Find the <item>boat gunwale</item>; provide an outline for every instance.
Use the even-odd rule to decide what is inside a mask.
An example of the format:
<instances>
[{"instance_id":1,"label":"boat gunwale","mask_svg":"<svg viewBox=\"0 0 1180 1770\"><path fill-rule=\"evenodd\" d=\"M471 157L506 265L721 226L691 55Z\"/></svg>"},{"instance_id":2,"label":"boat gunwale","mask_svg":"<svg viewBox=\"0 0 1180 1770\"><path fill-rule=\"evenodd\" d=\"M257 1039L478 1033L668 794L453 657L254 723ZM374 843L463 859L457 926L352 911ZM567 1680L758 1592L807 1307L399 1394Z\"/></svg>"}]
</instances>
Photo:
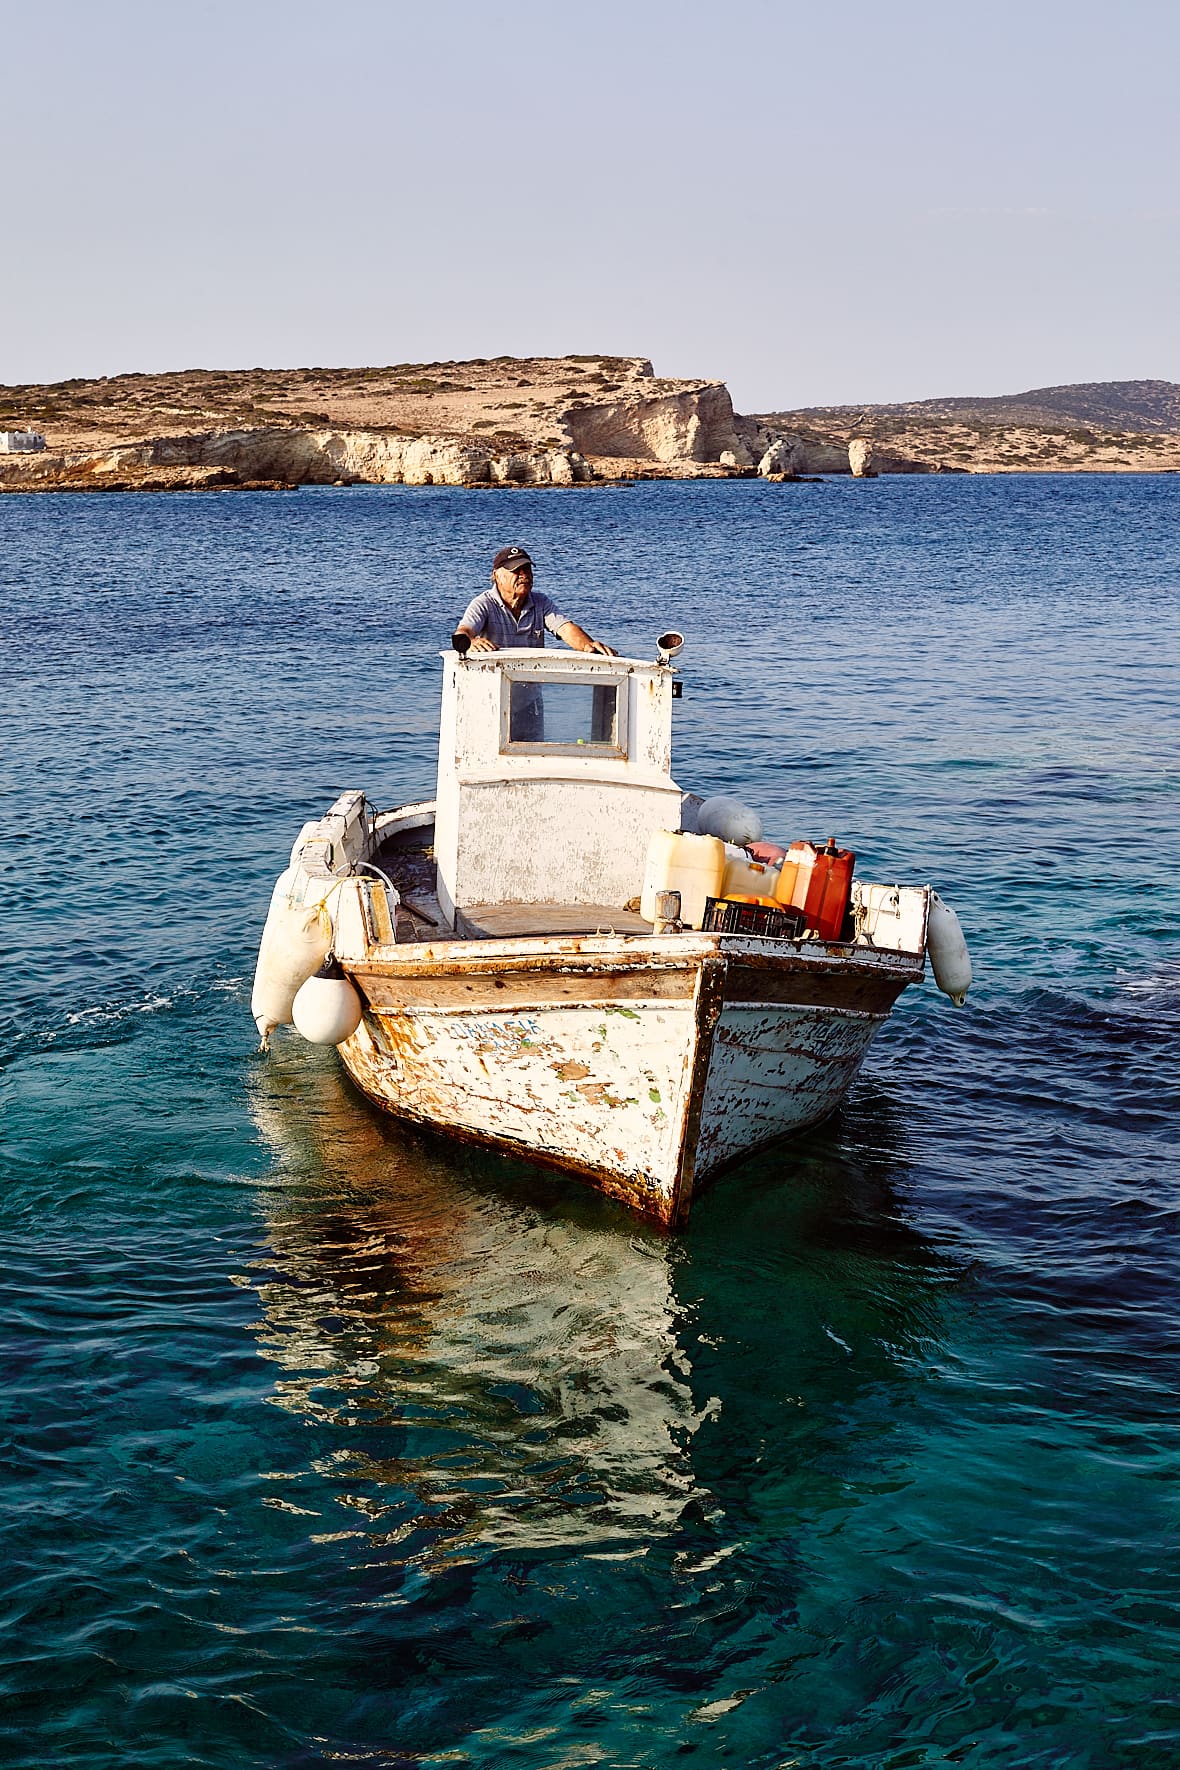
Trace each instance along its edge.
<instances>
[{"instance_id":1,"label":"boat gunwale","mask_svg":"<svg viewBox=\"0 0 1180 1770\"><path fill-rule=\"evenodd\" d=\"M373 945L361 960L343 960L347 972L427 970L446 975L472 972L583 971L589 974L612 969L692 970L717 957L771 972L859 972L918 980L925 968L924 953L862 946L852 943L789 942L741 934L691 931L683 934L647 935L525 936L500 939L450 939Z\"/></svg>"},{"instance_id":2,"label":"boat gunwale","mask_svg":"<svg viewBox=\"0 0 1180 1770\"><path fill-rule=\"evenodd\" d=\"M770 998L734 998L725 994L723 1001L724 1009L771 1013L830 1014L853 1020L886 1021L891 1010L871 1009L841 1004L781 1002ZM365 1011L379 1020L432 1015L444 1018L463 1017L482 1020L496 1005L492 1000L486 1006L464 1003L410 1001L393 1005L367 1003ZM535 1004L529 1011L551 1013L588 1011L608 1013L617 1009L619 997L586 995L566 1000L548 1000ZM622 998L630 1005L638 1002L665 1014L677 1006L691 1007L693 995L687 992L680 998L654 998L647 1004L641 996ZM510 1004L514 1013L522 1011L516 1004Z\"/></svg>"}]
</instances>

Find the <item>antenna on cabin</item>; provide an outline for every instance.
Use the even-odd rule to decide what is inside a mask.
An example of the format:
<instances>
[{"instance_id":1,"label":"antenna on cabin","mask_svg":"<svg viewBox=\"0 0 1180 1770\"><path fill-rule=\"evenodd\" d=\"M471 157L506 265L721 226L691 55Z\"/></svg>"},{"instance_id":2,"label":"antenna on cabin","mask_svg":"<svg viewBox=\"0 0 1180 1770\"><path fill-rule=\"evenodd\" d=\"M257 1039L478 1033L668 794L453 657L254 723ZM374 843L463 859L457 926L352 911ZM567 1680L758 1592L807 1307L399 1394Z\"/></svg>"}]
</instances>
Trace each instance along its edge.
<instances>
[{"instance_id":1,"label":"antenna on cabin","mask_svg":"<svg viewBox=\"0 0 1180 1770\"><path fill-rule=\"evenodd\" d=\"M668 665L673 657L679 654L684 644L684 635L675 630L671 630L659 636L656 642L657 646L658 661L663 665Z\"/></svg>"},{"instance_id":2,"label":"antenna on cabin","mask_svg":"<svg viewBox=\"0 0 1180 1770\"><path fill-rule=\"evenodd\" d=\"M452 636L451 643L453 649L462 661L465 657L469 650L471 642L471 636L463 631L456 631Z\"/></svg>"}]
</instances>

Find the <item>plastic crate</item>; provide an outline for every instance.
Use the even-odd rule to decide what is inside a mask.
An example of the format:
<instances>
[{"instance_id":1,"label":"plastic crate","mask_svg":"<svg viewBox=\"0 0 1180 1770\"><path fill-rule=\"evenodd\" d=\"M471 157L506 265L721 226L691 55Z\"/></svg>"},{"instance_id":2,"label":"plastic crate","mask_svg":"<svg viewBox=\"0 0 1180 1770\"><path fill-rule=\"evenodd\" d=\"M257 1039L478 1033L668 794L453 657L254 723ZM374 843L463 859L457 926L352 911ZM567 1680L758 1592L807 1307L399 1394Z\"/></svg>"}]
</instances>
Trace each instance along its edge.
<instances>
[{"instance_id":1,"label":"plastic crate","mask_svg":"<svg viewBox=\"0 0 1180 1770\"><path fill-rule=\"evenodd\" d=\"M706 899L702 931L733 933L783 939L798 939L805 927L803 915L798 910L743 903L710 897Z\"/></svg>"}]
</instances>

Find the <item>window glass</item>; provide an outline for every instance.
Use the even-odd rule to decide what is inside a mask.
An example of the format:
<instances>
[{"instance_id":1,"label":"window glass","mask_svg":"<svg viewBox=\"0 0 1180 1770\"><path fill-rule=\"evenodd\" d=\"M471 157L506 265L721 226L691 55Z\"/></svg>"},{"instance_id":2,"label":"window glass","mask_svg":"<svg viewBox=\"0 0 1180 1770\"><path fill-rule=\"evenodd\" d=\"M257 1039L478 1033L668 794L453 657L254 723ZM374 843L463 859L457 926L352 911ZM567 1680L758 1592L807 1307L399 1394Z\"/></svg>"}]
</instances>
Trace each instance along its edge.
<instances>
[{"instance_id":1,"label":"window glass","mask_svg":"<svg viewBox=\"0 0 1180 1770\"><path fill-rule=\"evenodd\" d=\"M563 682L547 680L543 686L533 681L509 681L509 742L552 745L564 748L602 746L619 748L618 683Z\"/></svg>"}]
</instances>

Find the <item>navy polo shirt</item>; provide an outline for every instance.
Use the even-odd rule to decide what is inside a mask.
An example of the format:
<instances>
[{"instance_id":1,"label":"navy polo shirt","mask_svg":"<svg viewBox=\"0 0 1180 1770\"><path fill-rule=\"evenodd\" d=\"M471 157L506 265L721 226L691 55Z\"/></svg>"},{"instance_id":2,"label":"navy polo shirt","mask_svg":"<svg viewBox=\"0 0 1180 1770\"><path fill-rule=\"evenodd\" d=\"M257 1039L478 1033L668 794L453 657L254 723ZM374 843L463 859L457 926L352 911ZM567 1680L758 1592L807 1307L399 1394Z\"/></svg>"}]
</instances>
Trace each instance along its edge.
<instances>
[{"instance_id":1,"label":"navy polo shirt","mask_svg":"<svg viewBox=\"0 0 1180 1770\"><path fill-rule=\"evenodd\" d=\"M518 616L513 614L494 587L473 598L462 617L459 625L468 628L476 635L488 638L497 649L526 648L539 649L544 647L546 629L556 636L569 620L544 593L531 589Z\"/></svg>"}]
</instances>

